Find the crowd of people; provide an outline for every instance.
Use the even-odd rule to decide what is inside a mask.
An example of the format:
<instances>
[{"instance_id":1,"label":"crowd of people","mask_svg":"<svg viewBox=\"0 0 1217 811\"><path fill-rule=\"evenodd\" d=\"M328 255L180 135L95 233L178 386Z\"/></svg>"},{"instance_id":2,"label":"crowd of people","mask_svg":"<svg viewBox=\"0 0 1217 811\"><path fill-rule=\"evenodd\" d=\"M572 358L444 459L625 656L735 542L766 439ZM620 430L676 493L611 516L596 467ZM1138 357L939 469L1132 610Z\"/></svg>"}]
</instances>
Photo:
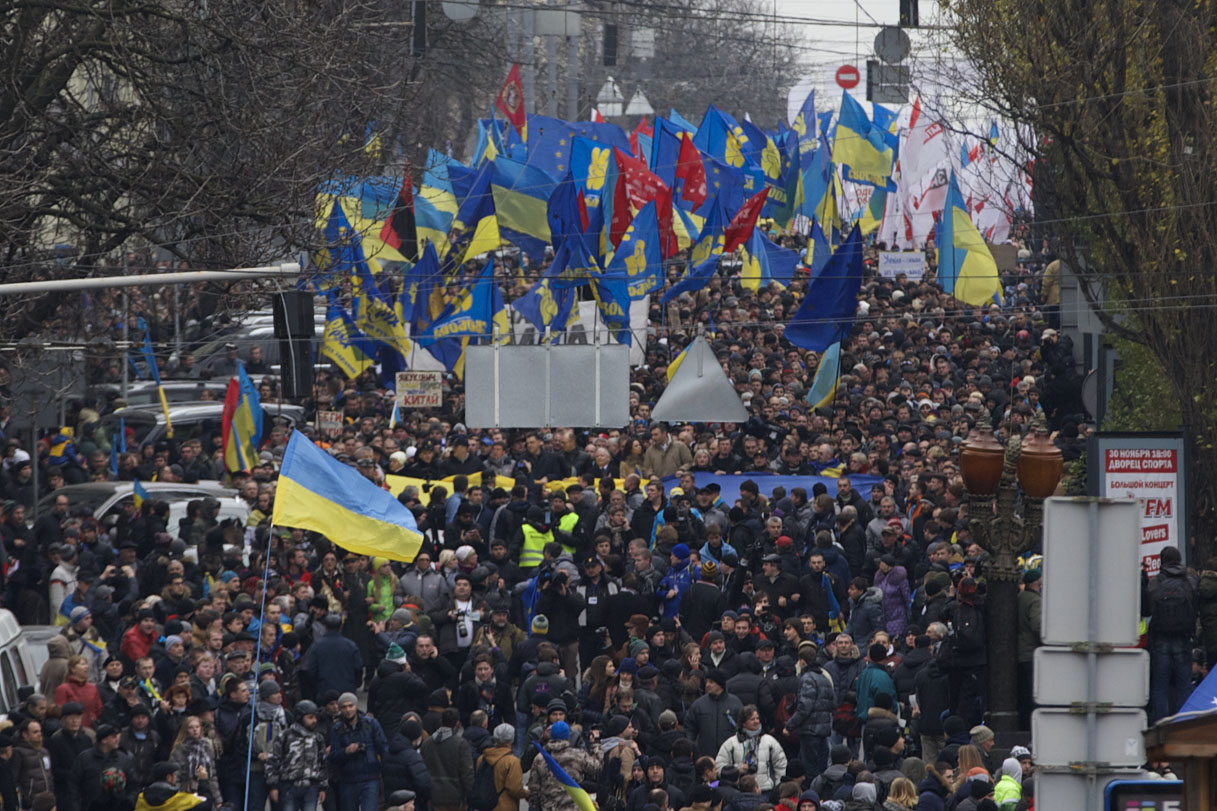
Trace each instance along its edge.
<instances>
[{"instance_id":1,"label":"crowd of people","mask_svg":"<svg viewBox=\"0 0 1217 811\"><path fill-rule=\"evenodd\" d=\"M226 478L251 508L250 521L217 520L217 501L198 499L177 526L168 526L168 505L152 497L99 520L60 496L30 526L31 475L45 492L69 481L115 479L97 407L74 408L74 456L54 455L50 436L35 449L8 437L2 477L5 602L24 624L49 620L63 626L44 668L0 734L0 797L4 810L104 811L161 806L177 795L236 809L371 811L380 807L559 811L579 807L552 762L608 811L1020 809L1034 805L1034 757L1022 746L999 758L986 725L985 552L970 536L958 466L958 447L986 411L999 440L1024 434L1043 418L1068 460L1078 459L1087 430L1070 348L1040 285L1052 256L1028 243L1005 278L1003 304L961 306L926 279L882 278L869 248L857 320L843 346L839 391L831 407L811 408L804 399L820 358L782 339L807 282L750 292L725 275L653 315L645 363L631 371L630 424L618 430L479 431L462 423L460 380L450 378L442 411L406 414L390 428L393 403L373 371L354 381L320 368L310 410L340 410L346 423L335 436L298 424L308 437L382 487L398 475L429 481L402 489L398 499L415 513L425 543L409 563L349 554L337 538L271 525L277 474L290 432L268 424L256 466ZM747 424L663 424L650 418L671 361L699 323L750 412ZM124 454L116 478L207 480L224 477L216 436L181 436ZM1020 714L1030 716L1030 656L1039 642L1040 558L1028 555L1019 600ZM508 298L526 288L540 269L505 266ZM744 477L729 502L715 479ZM773 486L769 475L806 478L805 486ZM266 399L276 396L277 380L257 375Z\"/></svg>"}]
</instances>

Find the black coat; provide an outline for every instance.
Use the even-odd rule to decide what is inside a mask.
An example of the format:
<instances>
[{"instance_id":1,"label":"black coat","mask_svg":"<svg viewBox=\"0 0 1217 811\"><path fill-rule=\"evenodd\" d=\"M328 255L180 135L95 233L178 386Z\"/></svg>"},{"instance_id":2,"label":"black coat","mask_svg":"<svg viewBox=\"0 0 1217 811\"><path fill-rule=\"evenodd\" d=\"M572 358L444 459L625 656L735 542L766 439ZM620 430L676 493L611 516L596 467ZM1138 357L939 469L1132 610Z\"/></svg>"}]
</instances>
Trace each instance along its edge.
<instances>
[{"instance_id":1,"label":"black coat","mask_svg":"<svg viewBox=\"0 0 1217 811\"><path fill-rule=\"evenodd\" d=\"M919 669L914 681L920 716L919 721L919 734L935 737L942 735L942 713L950 708L949 676L936 660L932 659Z\"/></svg>"},{"instance_id":2,"label":"black coat","mask_svg":"<svg viewBox=\"0 0 1217 811\"><path fill-rule=\"evenodd\" d=\"M712 582L698 581L691 585L681 599L679 613L681 624L695 640L700 640L722 616L727 607L725 596L719 587Z\"/></svg>"},{"instance_id":3,"label":"black coat","mask_svg":"<svg viewBox=\"0 0 1217 811\"><path fill-rule=\"evenodd\" d=\"M426 701L429 692L426 682L415 673L402 670L393 662L383 661L378 668L378 675L369 688L367 705L369 713L379 722L387 737L391 738L396 731L404 715L411 711L420 712L425 709Z\"/></svg>"},{"instance_id":4,"label":"black coat","mask_svg":"<svg viewBox=\"0 0 1217 811\"><path fill-rule=\"evenodd\" d=\"M73 764L81 753L93 747L93 739L82 729L75 736L62 729L49 737L46 742L46 747L51 757L54 791L58 797L68 797L70 777Z\"/></svg>"}]
</instances>

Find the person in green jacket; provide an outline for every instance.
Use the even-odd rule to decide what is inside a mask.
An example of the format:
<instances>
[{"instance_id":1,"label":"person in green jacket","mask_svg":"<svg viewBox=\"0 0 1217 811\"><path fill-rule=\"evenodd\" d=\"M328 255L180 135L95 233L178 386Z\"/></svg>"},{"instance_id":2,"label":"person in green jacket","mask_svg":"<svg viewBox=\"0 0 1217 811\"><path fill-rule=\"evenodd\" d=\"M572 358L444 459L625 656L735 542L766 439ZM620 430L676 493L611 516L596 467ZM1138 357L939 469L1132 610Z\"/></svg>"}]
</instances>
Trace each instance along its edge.
<instances>
[{"instance_id":1,"label":"person in green jacket","mask_svg":"<svg viewBox=\"0 0 1217 811\"><path fill-rule=\"evenodd\" d=\"M994 800L1001 811L1014 811L1021 798L1022 765L1016 758L1011 757L1004 759L999 772L1001 776L994 788Z\"/></svg>"},{"instance_id":2,"label":"person in green jacket","mask_svg":"<svg viewBox=\"0 0 1217 811\"><path fill-rule=\"evenodd\" d=\"M874 697L882 692L892 696L897 695L896 687L890 675L884 667L877 663L887 656L887 648L883 645L875 642L868 650L868 663L858 676L856 691L857 695L856 714L859 719L865 719L870 709L874 704Z\"/></svg>"},{"instance_id":3,"label":"person in green jacket","mask_svg":"<svg viewBox=\"0 0 1217 811\"><path fill-rule=\"evenodd\" d=\"M392 570L390 561L381 557L372 558L373 574L367 585L367 594L370 619L375 622L387 622L391 616L395 608L393 597L398 580Z\"/></svg>"}]
</instances>

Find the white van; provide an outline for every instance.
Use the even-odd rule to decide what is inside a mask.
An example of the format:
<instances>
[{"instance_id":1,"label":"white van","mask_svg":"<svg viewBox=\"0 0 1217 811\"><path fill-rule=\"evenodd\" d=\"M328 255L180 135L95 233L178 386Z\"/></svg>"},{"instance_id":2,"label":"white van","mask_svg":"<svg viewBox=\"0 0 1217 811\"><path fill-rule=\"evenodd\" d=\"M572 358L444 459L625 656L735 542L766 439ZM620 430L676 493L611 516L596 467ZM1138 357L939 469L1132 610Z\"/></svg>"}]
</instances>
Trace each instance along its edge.
<instances>
[{"instance_id":1,"label":"white van","mask_svg":"<svg viewBox=\"0 0 1217 811\"><path fill-rule=\"evenodd\" d=\"M37 689L38 681L38 671L30 651L29 644L13 613L5 609L0 609L0 711L6 714L12 712L18 705L18 689L23 686L32 685Z\"/></svg>"}]
</instances>

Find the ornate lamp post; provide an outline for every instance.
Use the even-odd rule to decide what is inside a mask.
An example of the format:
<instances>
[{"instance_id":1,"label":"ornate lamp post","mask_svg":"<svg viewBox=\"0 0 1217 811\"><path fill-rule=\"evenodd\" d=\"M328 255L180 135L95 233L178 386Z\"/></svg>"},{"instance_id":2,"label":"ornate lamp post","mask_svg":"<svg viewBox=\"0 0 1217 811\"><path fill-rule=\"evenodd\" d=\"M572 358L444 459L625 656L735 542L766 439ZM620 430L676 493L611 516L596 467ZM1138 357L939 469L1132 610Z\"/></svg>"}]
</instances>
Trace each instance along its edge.
<instances>
[{"instance_id":1,"label":"ornate lamp post","mask_svg":"<svg viewBox=\"0 0 1217 811\"><path fill-rule=\"evenodd\" d=\"M987 583L986 607L988 650L988 724L1005 744L1018 729L1017 698L1017 606L1020 571L1017 558L1039 539L1042 528L1043 500L1052 495L1061 477L1063 464L1060 450L1050 441L1042 416L1038 414L1026 439L1012 437L1004 447L996 440L987 410L982 408L980 420L962 447L959 462L967 497L966 509L973 538L992 556L983 568ZM1016 513L1019 487L1022 491L1021 515Z\"/></svg>"}]
</instances>

